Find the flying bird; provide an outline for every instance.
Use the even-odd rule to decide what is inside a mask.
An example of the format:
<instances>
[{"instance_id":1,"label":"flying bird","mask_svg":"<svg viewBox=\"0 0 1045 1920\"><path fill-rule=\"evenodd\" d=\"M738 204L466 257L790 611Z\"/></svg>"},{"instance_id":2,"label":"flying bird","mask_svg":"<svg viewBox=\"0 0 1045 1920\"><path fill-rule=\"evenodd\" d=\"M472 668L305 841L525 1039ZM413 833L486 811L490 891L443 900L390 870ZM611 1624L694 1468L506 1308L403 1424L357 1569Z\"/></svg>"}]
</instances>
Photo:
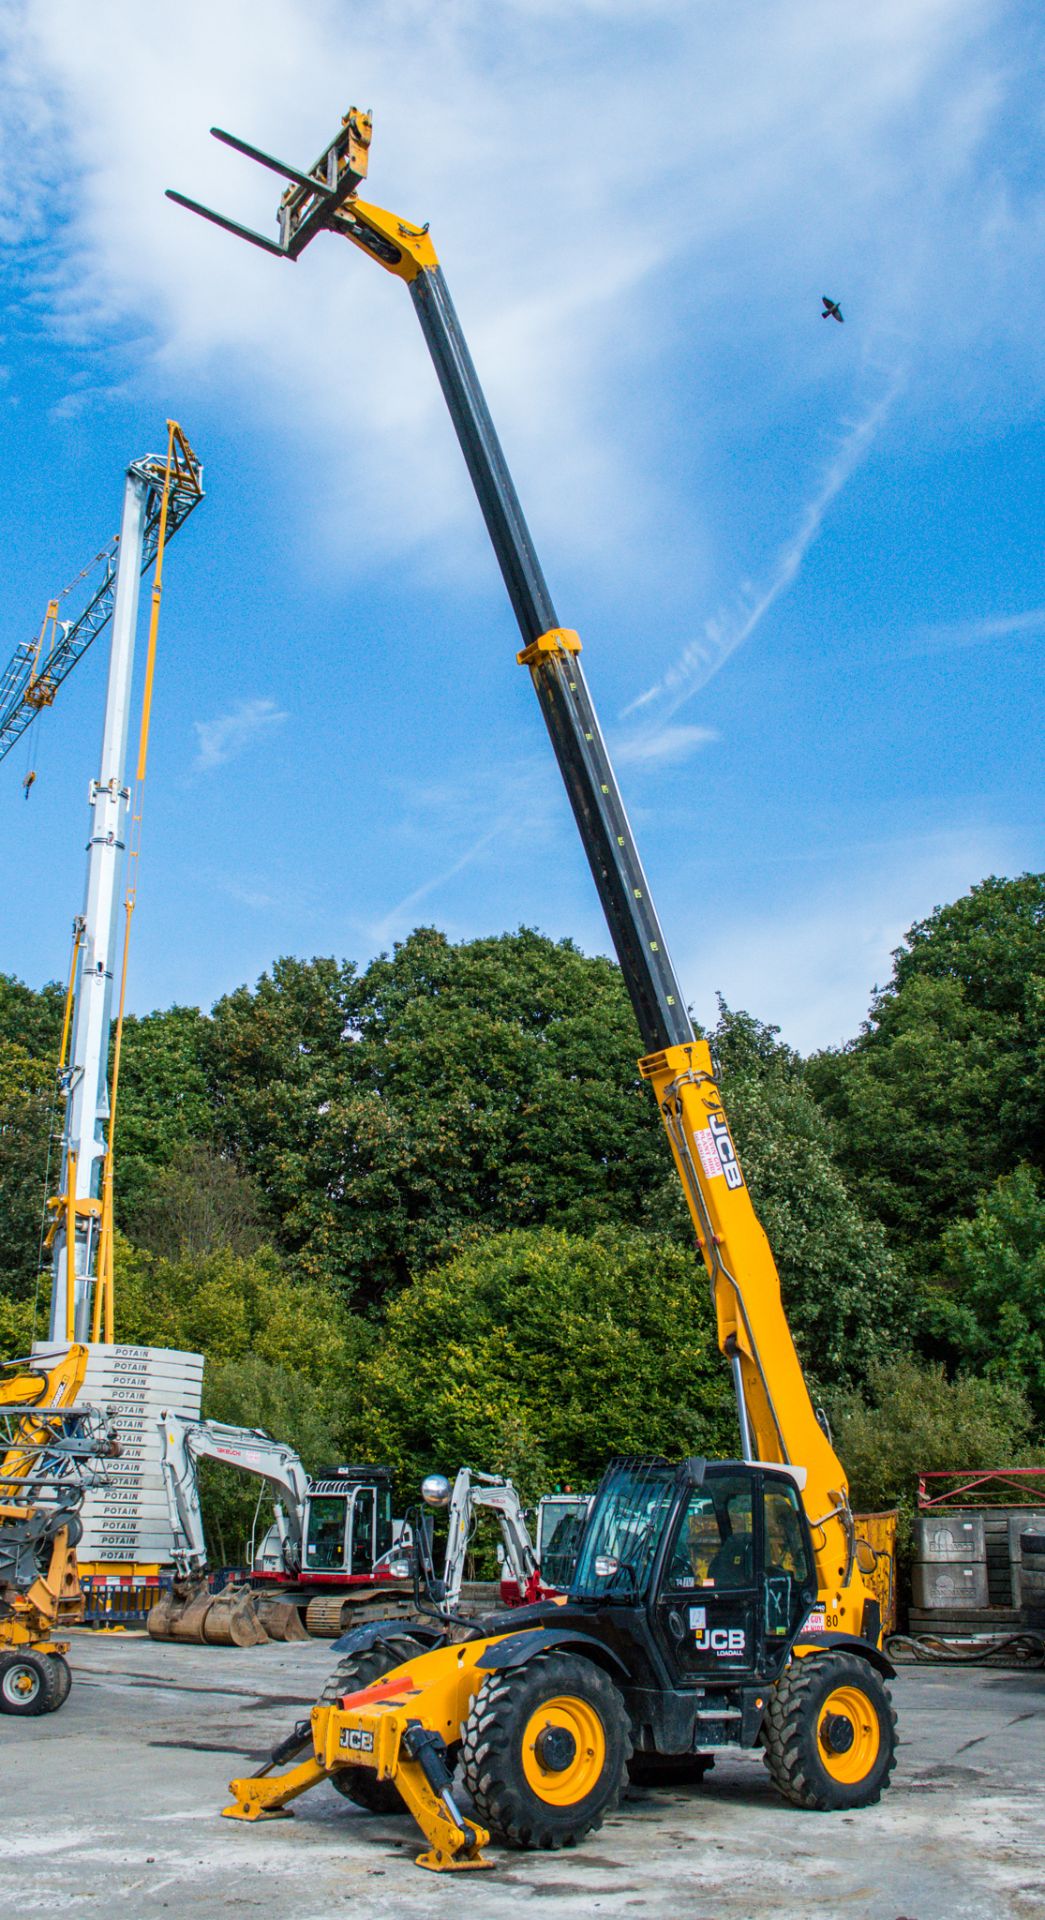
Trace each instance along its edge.
<instances>
[{"instance_id":1,"label":"flying bird","mask_svg":"<svg viewBox=\"0 0 1045 1920\"><path fill-rule=\"evenodd\" d=\"M844 318L838 303L826 295L822 295L823 309L822 318L833 317L839 324L844 323Z\"/></svg>"}]
</instances>

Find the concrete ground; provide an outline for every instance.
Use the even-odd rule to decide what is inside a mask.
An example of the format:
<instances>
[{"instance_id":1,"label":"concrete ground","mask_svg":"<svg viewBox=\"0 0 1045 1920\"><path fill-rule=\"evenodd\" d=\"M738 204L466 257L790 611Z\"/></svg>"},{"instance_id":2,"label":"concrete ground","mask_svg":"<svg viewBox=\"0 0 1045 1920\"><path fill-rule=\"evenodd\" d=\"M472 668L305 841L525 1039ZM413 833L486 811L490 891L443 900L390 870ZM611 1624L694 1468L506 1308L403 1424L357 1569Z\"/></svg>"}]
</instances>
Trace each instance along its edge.
<instances>
[{"instance_id":1,"label":"concrete ground","mask_svg":"<svg viewBox=\"0 0 1045 1920\"><path fill-rule=\"evenodd\" d=\"M144 1637L77 1634L72 1648L74 1688L65 1708L43 1720L0 1718L3 1782L0 1825L0 1915L101 1914L133 1920L204 1920L258 1914L329 1920L357 1911L368 1920L504 1920L538 1898L542 1920L647 1915L669 1920L839 1920L992 1920L1045 1915L1045 1674L906 1669L894 1684L901 1725L900 1759L893 1787L879 1807L852 1815L812 1815L788 1808L774 1796L757 1756L721 1761L703 1786L633 1794L603 1830L574 1852L543 1855L496 1852L496 1872L452 1877L427 1875L412 1865L418 1843L411 1821L360 1814L325 1785L300 1801L296 1819L251 1827L217 1818L231 1775L251 1770L314 1698L332 1663L327 1643L239 1650L158 1646Z\"/></svg>"}]
</instances>

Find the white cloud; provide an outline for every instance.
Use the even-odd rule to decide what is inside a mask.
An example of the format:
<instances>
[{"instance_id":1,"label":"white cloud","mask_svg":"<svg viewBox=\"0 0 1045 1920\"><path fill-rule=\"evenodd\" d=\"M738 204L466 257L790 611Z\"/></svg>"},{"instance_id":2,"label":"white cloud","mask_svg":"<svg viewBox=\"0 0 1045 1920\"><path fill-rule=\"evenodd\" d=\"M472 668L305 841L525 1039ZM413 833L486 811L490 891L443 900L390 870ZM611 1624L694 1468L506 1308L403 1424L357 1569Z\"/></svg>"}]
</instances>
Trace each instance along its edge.
<instances>
[{"instance_id":1,"label":"white cloud","mask_svg":"<svg viewBox=\"0 0 1045 1920\"><path fill-rule=\"evenodd\" d=\"M212 719L193 723L198 745L192 771L198 773L210 772L243 752L257 740L282 724L288 717L270 696L239 700L226 712Z\"/></svg>"},{"instance_id":2,"label":"white cloud","mask_svg":"<svg viewBox=\"0 0 1045 1920\"><path fill-rule=\"evenodd\" d=\"M325 524L339 544L423 540L448 567L482 535L404 291L343 244L324 237L290 270L162 200L167 184L271 232L279 183L206 136L216 122L300 164L331 134L351 96L377 110L371 189L376 200L431 222L537 530L570 549L628 522L663 548L677 545L678 525L660 526L658 482L640 481L621 420L649 363L700 315L699 339L787 306L766 350L780 343L781 379L809 392L823 379L820 336L791 327L793 290L829 280L846 304L857 294L865 338L884 328L919 334L925 286L960 255L969 298L933 304L932 350L944 350L956 312L967 337L990 306L993 352L1003 329L1031 331L1006 293L1038 256L1031 213L1003 180L968 203L969 172L1015 81L986 36L1005 14L1003 0L881 0L873 7L839 7L836 0L766 0L753 11L730 0L559 0L460 0L449 8L396 0L182 0L174 34L167 14L121 0L15 1L0 29L7 236L47 242L28 253L24 288L73 352L123 342L112 385L133 376L151 391L210 378L255 427L306 453L313 484L295 488L300 528ZM859 288L835 283L829 268L851 255L859 233ZM60 149L65 188L56 203L52 155ZM723 277L747 279L722 299Z\"/></svg>"},{"instance_id":3,"label":"white cloud","mask_svg":"<svg viewBox=\"0 0 1045 1920\"><path fill-rule=\"evenodd\" d=\"M1033 636L1045 631L1045 606L1026 610L1018 614L990 616L925 627L921 630L911 651L934 652L952 647L977 646L995 641Z\"/></svg>"},{"instance_id":4,"label":"white cloud","mask_svg":"<svg viewBox=\"0 0 1045 1920\"><path fill-rule=\"evenodd\" d=\"M831 848L832 878L790 861L786 904L769 901L760 914L719 912L673 941L681 979L699 1018L713 1021L718 991L733 1009L743 1008L781 1028L783 1038L803 1052L853 1039L867 1013L873 985L885 985L891 975L891 955L912 923L930 913L936 904L957 898L989 873L1019 872L1030 851L1010 832L972 826L897 841Z\"/></svg>"},{"instance_id":5,"label":"white cloud","mask_svg":"<svg viewBox=\"0 0 1045 1920\"><path fill-rule=\"evenodd\" d=\"M714 728L698 725L667 724L647 731L639 731L621 739L614 748L613 757L616 763L643 766L674 766L682 763L702 748L717 741L720 736Z\"/></svg>"}]
</instances>

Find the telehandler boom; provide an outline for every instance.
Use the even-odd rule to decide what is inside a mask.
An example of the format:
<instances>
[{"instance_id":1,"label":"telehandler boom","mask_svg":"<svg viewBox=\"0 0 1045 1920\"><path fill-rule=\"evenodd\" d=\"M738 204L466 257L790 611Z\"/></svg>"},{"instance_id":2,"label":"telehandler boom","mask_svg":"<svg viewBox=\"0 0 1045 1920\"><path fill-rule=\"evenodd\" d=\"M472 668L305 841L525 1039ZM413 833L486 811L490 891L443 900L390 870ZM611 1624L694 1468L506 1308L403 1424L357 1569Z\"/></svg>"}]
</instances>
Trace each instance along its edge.
<instances>
[{"instance_id":1,"label":"telehandler boom","mask_svg":"<svg viewBox=\"0 0 1045 1920\"><path fill-rule=\"evenodd\" d=\"M291 167L214 128L215 137L287 178L274 242L174 192L174 200L283 259L296 260L318 231L337 232L407 287L446 400L522 636L518 661L530 672L645 1045L640 1071L654 1091L709 1277L720 1346L733 1371L743 1460L733 1463L626 1461L611 1467L592 1507L568 1603L528 1609L529 1628L442 1648L405 1659L392 1643L358 1642L357 1692L317 1706L303 1737L313 1756L284 1776L235 1782L232 1815L256 1819L329 1774L344 1792L364 1774L377 1786L393 1782L429 1837L428 1867L480 1865L487 1828L464 1817L449 1785L445 1750L463 1754L466 1784L480 1819L517 1845L564 1845L590 1830L616 1801L632 1745L649 1758L680 1759L712 1746L763 1744L773 1778L786 1796L810 1806L859 1806L877 1798L893 1767L895 1739L877 1606L863 1579L844 1471L812 1404L782 1305L779 1277L735 1150L707 1043L694 1035L584 676L578 634L560 624L428 230L360 198L372 133L371 117L351 108L334 139L307 172Z\"/></svg>"}]
</instances>

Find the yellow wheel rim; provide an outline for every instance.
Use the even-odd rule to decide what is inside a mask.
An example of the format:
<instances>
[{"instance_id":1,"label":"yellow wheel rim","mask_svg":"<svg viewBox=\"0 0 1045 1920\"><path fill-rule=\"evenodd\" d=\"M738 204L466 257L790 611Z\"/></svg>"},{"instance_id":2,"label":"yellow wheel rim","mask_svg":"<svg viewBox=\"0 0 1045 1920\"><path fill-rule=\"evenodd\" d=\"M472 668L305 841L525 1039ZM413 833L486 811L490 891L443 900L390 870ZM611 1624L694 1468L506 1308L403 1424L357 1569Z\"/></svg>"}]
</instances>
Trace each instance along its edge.
<instances>
[{"instance_id":1,"label":"yellow wheel rim","mask_svg":"<svg viewBox=\"0 0 1045 1920\"><path fill-rule=\"evenodd\" d=\"M547 1701L530 1716L522 1737L522 1762L526 1783L541 1800L553 1806L575 1805L583 1801L595 1789L603 1773L606 1759L606 1736L600 1716L586 1700L564 1695Z\"/></svg>"},{"instance_id":2,"label":"yellow wheel rim","mask_svg":"<svg viewBox=\"0 0 1045 1920\"><path fill-rule=\"evenodd\" d=\"M849 1786L863 1781L872 1770L880 1752L881 1736L878 1715L871 1698L857 1685L836 1688L825 1700L817 1722L818 1750L822 1764L832 1779Z\"/></svg>"}]
</instances>

